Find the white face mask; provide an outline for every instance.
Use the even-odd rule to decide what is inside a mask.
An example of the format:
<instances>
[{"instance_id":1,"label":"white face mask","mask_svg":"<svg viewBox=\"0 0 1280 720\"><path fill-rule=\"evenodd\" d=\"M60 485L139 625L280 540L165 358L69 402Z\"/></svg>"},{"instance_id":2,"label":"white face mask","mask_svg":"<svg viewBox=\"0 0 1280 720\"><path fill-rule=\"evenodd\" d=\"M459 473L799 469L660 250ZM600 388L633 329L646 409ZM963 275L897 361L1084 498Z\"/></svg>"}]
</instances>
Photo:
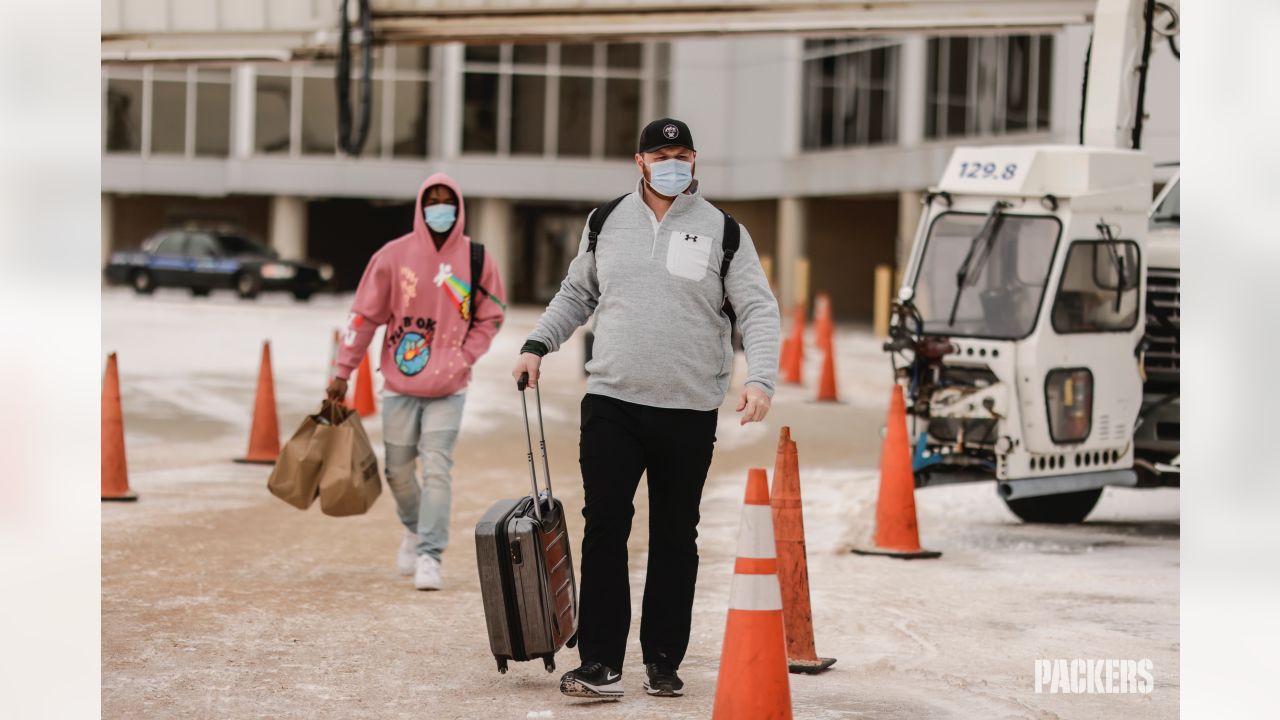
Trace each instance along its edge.
<instances>
[{"instance_id":1,"label":"white face mask","mask_svg":"<svg viewBox=\"0 0 1280 720\"><path fill-rule=\"evenodd\" d=\"M650 174L649 184L655 191L664 196L673 197L683 193L689 186L693 179L691 163L676 159L669 159L649 164Z\"/></svg>"}]
</instances>

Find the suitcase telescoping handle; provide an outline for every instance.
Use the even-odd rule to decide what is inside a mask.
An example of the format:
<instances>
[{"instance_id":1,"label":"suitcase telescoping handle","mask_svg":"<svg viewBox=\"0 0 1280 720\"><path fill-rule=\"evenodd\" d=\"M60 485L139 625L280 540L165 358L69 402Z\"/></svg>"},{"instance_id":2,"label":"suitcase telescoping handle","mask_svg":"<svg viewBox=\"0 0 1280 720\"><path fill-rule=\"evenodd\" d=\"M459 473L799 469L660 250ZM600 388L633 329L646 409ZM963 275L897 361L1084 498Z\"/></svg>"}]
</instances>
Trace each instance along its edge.
<instances>
[{"instance_id":1,"label":"suitcase telescoping handle","mask_svg":"<svg viewBox=\"0 0 1280 720\"><path fill-rule=\"evenodd\" d=\"M525 390L529 380L529 374L525 371L517 382L517 388L520 392L527 440L527 455L530 473L534 509L537 520L541 523L542 517L540 507L538 485L534 461L531 435ZM540 398L540 388L535 385L535 399L540 439L540 446L548 499L553 501L553 494L551 484Z\"/></svg>"}]
</instances>

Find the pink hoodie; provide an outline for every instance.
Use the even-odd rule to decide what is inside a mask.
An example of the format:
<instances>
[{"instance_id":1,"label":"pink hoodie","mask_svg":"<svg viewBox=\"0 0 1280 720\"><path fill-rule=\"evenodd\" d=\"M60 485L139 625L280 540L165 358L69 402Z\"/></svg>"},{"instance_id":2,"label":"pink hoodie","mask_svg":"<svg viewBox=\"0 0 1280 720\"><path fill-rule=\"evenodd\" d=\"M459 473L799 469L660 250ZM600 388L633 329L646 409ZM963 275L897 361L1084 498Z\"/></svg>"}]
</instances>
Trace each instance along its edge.
<instances>
[{"instance_id":1,"label":"pink hoodie","mask_svg":"<svg viewBox=\"0 0 1280 720\"><path fill-rule=\"evenodd\" d=\"M477 298L474 324L466 314L470 306L467 300L472 288L469 238L462 233L465 226L465 202L456 182L446 174L436 172L423 183L417 195L412 232L383 246L370 260L361 279L339 349L337 376L346 380L361 361L377 327L386 324L387 330L381 353L381 368L387 389L400 394L427 397L444 397L462 390L469 383L471 366L487 351L503 320L505 304L503 287L492 254L486 251L480 282L483 291ZM456 223L438 252L423 217L423 198L429 186L442 185L451 189L459 200Z\"/></svg>"}]
</instances>

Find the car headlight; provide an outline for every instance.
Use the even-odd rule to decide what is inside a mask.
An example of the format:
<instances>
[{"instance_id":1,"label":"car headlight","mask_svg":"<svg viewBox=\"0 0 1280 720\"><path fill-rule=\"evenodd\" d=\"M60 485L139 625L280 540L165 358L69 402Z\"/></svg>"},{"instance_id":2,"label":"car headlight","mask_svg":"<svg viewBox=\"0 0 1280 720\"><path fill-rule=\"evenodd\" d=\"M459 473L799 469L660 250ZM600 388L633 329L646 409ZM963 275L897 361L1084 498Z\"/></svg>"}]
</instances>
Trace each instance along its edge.
<instances>
[{"instance_id":1,"label":"car headlight","mask_svg":"<svg viewBox=\"0 0 1280 720\"><path fill-rule=\"evenodd\" d=\"M1053 370L1047 374L1045 388L1050 434L1053 441L1060 444L1084 441L1089 435L1091 427L1093 391L1092 372L1084 368Z\"/></svg>"},{"instance_id":2,"label":"car headlight","mask_svg":"<svg viewBox=\"0 0 1280 720\"><path fill-rule=\"evenodd\" d=\"M281 263L267 263L262 266L261 271L262 277L268 279L289 279L295 276L296 270L293 266Z\"/></svg>"},{"instance_id":3,"label":"car headlight","mask_svg":"<svg viewBox=\"0 0 1280 720\"><path fill-rule=\"evenodd\" d=\"M333 278L334 272L334 267L326 262L319 267L319 276L322 281L328 282Z\"/></svg>"}]
</instances>

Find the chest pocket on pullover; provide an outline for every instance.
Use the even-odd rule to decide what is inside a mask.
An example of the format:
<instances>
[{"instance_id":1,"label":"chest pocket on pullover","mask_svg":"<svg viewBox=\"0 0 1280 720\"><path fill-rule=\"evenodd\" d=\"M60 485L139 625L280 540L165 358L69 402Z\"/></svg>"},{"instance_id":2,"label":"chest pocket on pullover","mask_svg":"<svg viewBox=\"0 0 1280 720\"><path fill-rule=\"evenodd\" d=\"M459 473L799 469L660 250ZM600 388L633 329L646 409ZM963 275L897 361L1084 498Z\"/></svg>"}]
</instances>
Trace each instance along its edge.
<instances>
[{"instance_id":1,"label":"chest pocket on pullover","mask_svg":"<svg viewBox=\"0 0 1280 720\"><path fill-rule=\"evenodd\" d=\"M709 264L713 241L711 237L675 231L671 233L668 245L666 264L668 272L675 276L691 280L700 280L704 278Z\"/></svg>"}]
</instances>

